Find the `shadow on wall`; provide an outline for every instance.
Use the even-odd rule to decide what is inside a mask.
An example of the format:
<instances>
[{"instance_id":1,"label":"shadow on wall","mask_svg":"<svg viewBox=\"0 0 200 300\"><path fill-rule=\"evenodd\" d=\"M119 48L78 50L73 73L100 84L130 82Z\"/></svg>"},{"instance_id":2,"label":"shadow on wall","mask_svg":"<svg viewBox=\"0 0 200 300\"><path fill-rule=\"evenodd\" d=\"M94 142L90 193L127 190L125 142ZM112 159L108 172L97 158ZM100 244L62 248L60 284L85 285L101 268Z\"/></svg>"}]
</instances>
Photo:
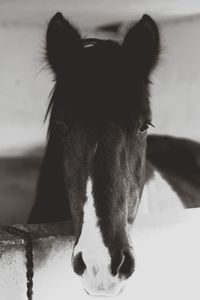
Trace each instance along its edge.
<instances>
[{"instance_id":1,"label":"shadow on wall","mask_svg":"<svg viewBox=\"0 0 200 300\"><path fill-rule=\"evenodd\" d=\"M22 157L17 156L15 157L0 157L0 179L1 177L0 186L0 224L9 224L26 223L28 216L33 204L35 195L37 180L41 162L43 152L43 148L39 147L33 149L26 154Z\"/></svg>"}]
</instances>

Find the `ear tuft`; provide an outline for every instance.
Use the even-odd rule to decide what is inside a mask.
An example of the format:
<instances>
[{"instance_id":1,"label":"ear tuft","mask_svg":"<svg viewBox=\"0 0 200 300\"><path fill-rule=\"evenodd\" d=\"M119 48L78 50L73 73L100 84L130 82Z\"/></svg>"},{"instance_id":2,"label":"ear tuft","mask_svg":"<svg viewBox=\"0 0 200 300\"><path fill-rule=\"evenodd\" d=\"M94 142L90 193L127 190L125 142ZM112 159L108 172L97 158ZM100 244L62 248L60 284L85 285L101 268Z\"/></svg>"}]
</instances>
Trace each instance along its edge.
<instances>
[{"instance_id":1,"label":"ear tuft","mask_svg":"<svg viewBox=\"0 0 200 300\"><path fill-rule=\"evenodd\" d=\"M145 14L135 25L131 27L125 36L123 46L127 54L130 63L135 71L140 75L147 78L155 66L158 60L160 49L160 39L159 30L154 20L150 16Z\"/></svg>"},{"instance_id":2,"label":"ear tuft","mask_svg":"<svg viewBox=\"0 0 200 300\"><path fill-rule=\"evenodd\" d=\"M65 72L68 67L76 60L76 57L80 51L82 47L81 37L77 29L73 26L63 17L62 13L58 12L54 16L49 22L46 37L46 56L49 64L56 74Z\"/></svg>"}]
</instances>

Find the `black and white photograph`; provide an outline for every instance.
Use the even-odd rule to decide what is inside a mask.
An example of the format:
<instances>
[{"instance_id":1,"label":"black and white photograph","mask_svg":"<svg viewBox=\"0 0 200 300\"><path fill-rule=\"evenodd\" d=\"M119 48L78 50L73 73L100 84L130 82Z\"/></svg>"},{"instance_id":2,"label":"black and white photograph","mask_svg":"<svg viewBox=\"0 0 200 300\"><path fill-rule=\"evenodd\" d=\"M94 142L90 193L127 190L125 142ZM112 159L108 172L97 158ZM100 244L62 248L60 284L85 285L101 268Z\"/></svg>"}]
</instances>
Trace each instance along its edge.
<instances>
[{"instance_id":1,"label":"black and white photograph","mask_svg":"<svg viewBox=\"0 0 200 300\"><path fill-rule=\"evenodd\" d=\"M170 0L56 0L0 0L0 300L53 300L110 298L118 300L200 300L199 280L200 276L200 0Z\"/></svg>"}]
</instances>

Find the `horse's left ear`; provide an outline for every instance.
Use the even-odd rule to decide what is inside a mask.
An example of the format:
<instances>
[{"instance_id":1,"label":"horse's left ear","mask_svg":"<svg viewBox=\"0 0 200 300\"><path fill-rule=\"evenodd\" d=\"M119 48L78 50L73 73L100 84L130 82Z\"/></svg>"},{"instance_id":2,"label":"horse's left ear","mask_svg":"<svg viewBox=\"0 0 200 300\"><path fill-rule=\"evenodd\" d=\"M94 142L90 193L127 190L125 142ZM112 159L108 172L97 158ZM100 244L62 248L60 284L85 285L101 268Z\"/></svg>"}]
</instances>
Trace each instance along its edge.
<instances>
[{"instance_id":1,"label":"horse's left ear","mask_svg":"<svg viewBox=\"0 0 200 300\"><path fill-rule=\"evenodd\" d=\"M48 62L54 72L58 75L61 73L65 72L71 68L69 67L73 67L82 48L81 36L75 27L70 24L63 16L59 11L54 16L49 22L46 37L46 54Z\"/></svg>"},{"instance_id":2,"label":"horse's left ear","mask_svg":"<svg viewBox=\"0 0 200 300\"><path fill-rule=\"evenodd\" d=\"M160 40L159 31L157 26L154 20L148 15L144 15L139 22L138 22L132 27L129 30L124 38L123 47L125 50L125 54L131 67L137 74L145 78L149 76L150 72L152 71L156 64L158 60L160 49Z\"/></svg>"}]
</instances>

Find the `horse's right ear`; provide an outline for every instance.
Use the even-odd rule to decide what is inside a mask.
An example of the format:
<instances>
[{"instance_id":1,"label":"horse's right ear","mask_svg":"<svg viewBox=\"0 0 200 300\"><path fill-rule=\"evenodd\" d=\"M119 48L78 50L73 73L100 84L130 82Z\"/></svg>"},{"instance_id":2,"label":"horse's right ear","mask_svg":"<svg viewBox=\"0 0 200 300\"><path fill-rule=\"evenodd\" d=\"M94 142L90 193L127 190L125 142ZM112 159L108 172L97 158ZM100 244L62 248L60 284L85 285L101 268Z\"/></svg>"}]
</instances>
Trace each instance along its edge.
<instances>
[{"instance_id":1,"label":"horse's right ear","mask_svg":"<svg viewBox=\"0 0 200 300\"><path fill-rule=\"evenodd\" d=\"M50 21L48 27L46 37L46 56L49 64L53 70L57 75L64 72L68 69L73 66L73 62L75 62L82 48L81 37L79 33L63 16L59 11Z\"/></svg>"}]
</instances>

